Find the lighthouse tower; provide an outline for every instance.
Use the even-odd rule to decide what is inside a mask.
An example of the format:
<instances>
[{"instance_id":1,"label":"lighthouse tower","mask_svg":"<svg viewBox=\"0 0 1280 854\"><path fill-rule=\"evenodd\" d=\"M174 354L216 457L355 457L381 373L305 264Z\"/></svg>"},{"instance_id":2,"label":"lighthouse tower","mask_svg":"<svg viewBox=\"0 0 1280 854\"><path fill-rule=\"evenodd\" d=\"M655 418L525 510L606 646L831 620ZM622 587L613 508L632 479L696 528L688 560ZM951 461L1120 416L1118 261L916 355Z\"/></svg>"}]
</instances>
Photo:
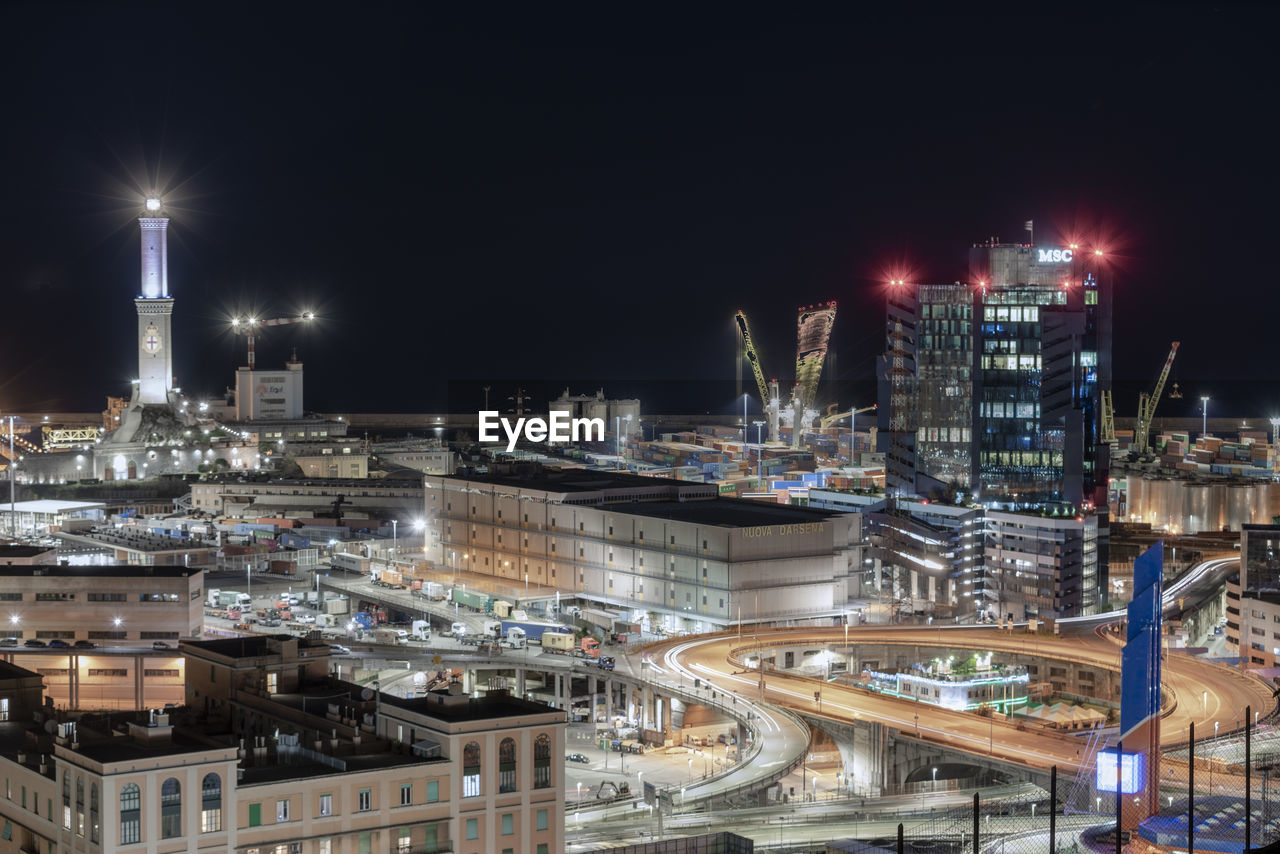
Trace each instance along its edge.
<instances>
[{"instance_id":1,"label":"lighthouse tower","mask_svg":"<svg viewBox=\"0 0 1280 854\"><path fill-rule=\"evenodd\" d=\"M141 238L141 293L135 300L138 318L138 383L133 396L133 405L168 404L173 385L173 355L171 329L171 318L174 302L169 293L167 281L167 228L169 221L160 198L153 197L146 199L145 208L139 219Z\"/></svg>"}]
</instances>

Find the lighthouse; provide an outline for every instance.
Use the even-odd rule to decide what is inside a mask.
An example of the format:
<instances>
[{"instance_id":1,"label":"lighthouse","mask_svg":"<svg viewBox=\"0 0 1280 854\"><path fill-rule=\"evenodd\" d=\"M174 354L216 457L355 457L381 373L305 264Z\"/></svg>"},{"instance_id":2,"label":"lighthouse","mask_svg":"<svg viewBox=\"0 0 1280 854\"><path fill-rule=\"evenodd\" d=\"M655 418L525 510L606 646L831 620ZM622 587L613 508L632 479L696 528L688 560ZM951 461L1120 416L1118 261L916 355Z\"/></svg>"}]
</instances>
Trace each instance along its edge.
<instances>
[{"instance_id":1,"label":"lighthouse","mask_svg":"<svg viewBox=\"0 0 1280 854\"><path fill-rule=\"evenodd\" d=\"M171 319L174 301L169 294L167 279L167 228L169 220L160 197L149 197L138 220L141 239L141 276L140 291L135 301L138 319L138 380L132 403L136 405L168 404L173 385L173 354L171 330Z\"/></svg>"}]
</instances>

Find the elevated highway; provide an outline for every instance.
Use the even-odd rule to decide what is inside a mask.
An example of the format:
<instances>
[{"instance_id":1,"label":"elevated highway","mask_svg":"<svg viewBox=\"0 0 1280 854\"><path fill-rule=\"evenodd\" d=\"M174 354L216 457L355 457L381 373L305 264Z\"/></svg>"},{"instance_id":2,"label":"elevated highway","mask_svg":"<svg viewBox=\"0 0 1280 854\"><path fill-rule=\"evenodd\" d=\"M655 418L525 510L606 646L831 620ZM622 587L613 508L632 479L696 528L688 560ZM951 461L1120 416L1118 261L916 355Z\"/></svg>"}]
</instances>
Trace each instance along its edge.
<instances>
[{"instance_id":1,"label":"elevated highway","mask_svg":"<svg viewBox=\"0 0 1280 854\"><path fill-rule=\"evenodd\" d=\"M1123 611L1110 613L1063 622L1063 635L1003 631L981 626L791 628L766 630L744 637L729 633L650 645L645 649L651 659L665 661L664 668L687 679L698 679L724 691L780 707L811 718L876 723L947 748L1040 771L1055 765L1070 775L1088 763L1081 738L871 692L792 673L766 669L762 674L745 666L747 653L788 646L834 648L863 643L982 650L1079 662L1118 672L1122 639L1106 626L1124 617ZM1161 743L1171 748L1185 741L1189 722L1195 721L1205 733L1216 723L1227 732L1243 725L1246 706L1265 716L1275 707L1271 686L1254 675L1172 651L1166 655L1164 673L1166 701ZM1165 608L1177 608L1179 600L1221 580L1239 558L1227 558L1198 564L1166 589Z\"/></svg>"}]
</instances>

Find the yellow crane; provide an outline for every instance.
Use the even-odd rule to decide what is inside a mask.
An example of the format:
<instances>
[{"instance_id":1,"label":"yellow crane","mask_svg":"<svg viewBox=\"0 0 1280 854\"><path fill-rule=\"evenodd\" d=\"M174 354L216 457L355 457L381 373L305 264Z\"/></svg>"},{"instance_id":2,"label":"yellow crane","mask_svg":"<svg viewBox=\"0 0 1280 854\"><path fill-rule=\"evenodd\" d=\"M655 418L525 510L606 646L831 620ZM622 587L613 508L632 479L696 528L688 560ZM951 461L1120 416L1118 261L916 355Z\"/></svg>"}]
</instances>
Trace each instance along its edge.
<instances>
[{"instance_id":1,"label":"yellow crane","mask_svg":"<svg viewBox=\"0 0 1280 854\"><path fill-rule=\"evenodd\" d=\"M751 366L759 391L762 406L766 409L770 406L770 392L750 332L746 316L740 309L735 316L743 340L745 355Z\"/></svg>"},{"instance_id":2,"label":"yellow crane","mask_svg":"<svg viewBox=\"0 0 1280 854\"><path fill-rule=\"evenodd\" d=\"M1149 451L1149 436L1155 411L1163 392L1164 387L1175 359L1180 342L1173 341L1165 363L1151 394L1140 393L1133 445L1135 454L1141 457Z\"/></svg>"},{"instance_id":3,"label":"yellow crane","mask_svg":"<svg viewBox=\"0 0 1280 854\"><path fill-rule=\"evenodd\" d=\"M1114 452L1117 446L1114 423L1114 408L1111 390L1103 390L1101 394L1101 414L1100 443L1109 445Z\"/></svg>"}]
</instances>

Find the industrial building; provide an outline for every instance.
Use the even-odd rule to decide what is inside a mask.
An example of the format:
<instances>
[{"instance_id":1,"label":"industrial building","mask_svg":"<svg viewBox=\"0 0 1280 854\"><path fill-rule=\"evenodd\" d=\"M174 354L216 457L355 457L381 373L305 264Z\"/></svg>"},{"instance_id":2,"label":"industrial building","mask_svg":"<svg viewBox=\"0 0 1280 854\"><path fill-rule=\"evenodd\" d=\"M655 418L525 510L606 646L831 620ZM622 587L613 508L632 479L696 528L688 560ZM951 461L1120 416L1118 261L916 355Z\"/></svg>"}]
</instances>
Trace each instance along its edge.
<instances>
[{"instance_id":1,"label":"industrial building","mask_svg":"<svg viewBox=\"0 0 1280 854\"><path fill-rule=\"evenodd\" d=\"M236 518L264 516L291 511L307 511L314 515L325 516L331 514L335 503L340 500L341 513L365 518L371 513L390 509L417 516L420 512L423 492L421 482L416 474L410 472L408 477L390 477L377 479L319 478L260 480L244 479L231 476L211 478L192 484L192 507L201 511Z\"/></svg>"},{"instance_id":2,"label":"industrial building","mask_svg":"<svg viewBox=\"0 0 1280 854\"><path fill-rule=\"evenodd\" d=\"M195 568L180 567L0 565L0 634L19 639L89 640L117 644L129 641L168 641L201 636L203 620L202 600L203 570Z\"/></svg>"},{"instance_id":3,"label":"industrial building","mask_svg":"<svg viewBox=\"0 0 1280 854\"><path fill-rule=\"evenodd\" d=\"M21 851L106 850L347 853L376 851L451 852L466 854L510 849L542 854L563 850L563 761L565 714L495 692L476 700L455 691L435 692L416 700L399 700L327 676L329 647L282 635L186 643L187 706L130 715L60 712L43 706L38 674L0 663L0 708L10 712L0 729L0 773L6 778L6 797L0 799L1 836Z\"/></svg>"},{"instance_id":4,"label":"industrial building","mask_svg":"<svg viewBox=\"0 0 1280 854\"><path fill-rule=\"evenodd\" d=\"M236 421L247 422L262 420L295 420L303 418L303 363L296 358L296 351L281 371L267 371L241 367L237 369L234 389Z\"/></svg>"},{"instance_id":5,"label":"industrial building","mask_svg":"<svg viewBox=\"0 0 1280 854\"><path fill-rule=\"evenodd\" d=\"M389 464L414 469L425 474L446 475L455 472L457 461L457 455L439 439L418 440L407 440L399 442L376 444L372 450L379 460Z\"/></svg>"},{"instance_id":6,"label":"industrial building","mask_svg":"<svg viewBox=\"0 0 1280 854\"><path fill-rule=\"evenodd\" d=\"M571 395L567 387L558 398L549 402L548 412L563 412L571 419L585 418L590 419L600 418L605 424L608 432L620 431L622 435L641 434L641 419L640 403L639 399L606 399L602 388L593 395Z\"/></svg>"},{"instance_id":7,"label":"industrial building","mask_svg":"<svg viewBox=\"0 0 1280 854\"><path fill-rule=\"evenodd\" d=\"M524 578L578 599L633 611L637 621L674 630L708 631L741 621L828 618L845 612L848 578L861 567L860 515L720 497L716 485L580 469L568 470L513 464L492 467L487 474L465 472L425 478L426 557L444 566L519 582Z\"/></svg>"}]
</instances>

